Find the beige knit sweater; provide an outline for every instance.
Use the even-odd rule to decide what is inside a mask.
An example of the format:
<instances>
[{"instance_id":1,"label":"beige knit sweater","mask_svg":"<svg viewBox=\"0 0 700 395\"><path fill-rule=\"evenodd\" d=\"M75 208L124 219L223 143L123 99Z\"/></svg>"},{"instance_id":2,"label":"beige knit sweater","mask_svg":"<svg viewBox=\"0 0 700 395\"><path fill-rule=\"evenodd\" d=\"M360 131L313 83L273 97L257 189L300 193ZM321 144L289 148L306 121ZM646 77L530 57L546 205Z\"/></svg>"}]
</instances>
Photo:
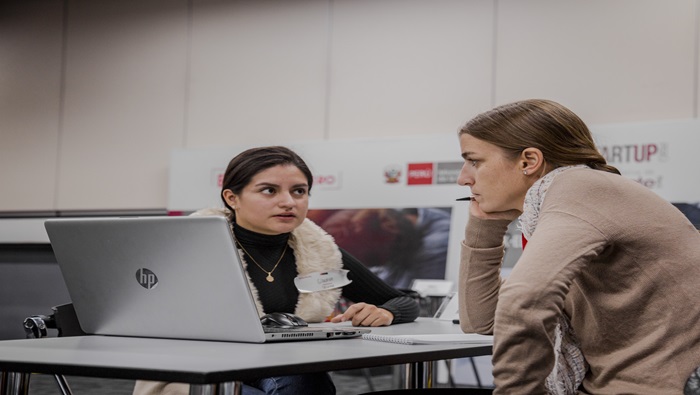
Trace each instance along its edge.
<instances>
[{"instance_id":1,"label":"beige knit sweater","mask_svg":"<svg viewBox=\"0 0 700 395\"><path fill-rule=\"evenodd\" d=\"M495 334L493 359L496 394L546 394L544 380L553 368L553 336L558 316L567 314L590 369L580 389L581 394L679 394L691 372L700 364L700 235L680 211L648 189L631 180L609 173L588 169L574 169L556 176L542 204L537 228L507 281L502 283L499 273L503 252L503 238L509 221L493 221L470 218L462 248L459 287L461 325L464 331Z\"/></svg>"}]
</instances>

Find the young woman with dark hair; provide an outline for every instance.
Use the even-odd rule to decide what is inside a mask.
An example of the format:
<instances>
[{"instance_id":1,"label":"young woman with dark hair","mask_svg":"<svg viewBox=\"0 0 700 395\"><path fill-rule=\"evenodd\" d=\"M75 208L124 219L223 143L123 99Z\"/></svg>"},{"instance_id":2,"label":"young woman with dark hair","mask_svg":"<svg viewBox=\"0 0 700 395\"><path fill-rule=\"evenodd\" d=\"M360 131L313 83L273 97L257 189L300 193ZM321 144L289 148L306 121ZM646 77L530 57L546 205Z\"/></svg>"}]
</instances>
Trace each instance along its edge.
<instances>
[{"instance_id":1,"label":"young woman with dark hair","mask_svg":"<svg viewBox=\"0 0 700 395\"><path fill-rule=\"evenodd\" d=\"M225 209L207 209L194 213L198 215L223 215L230 221L246 270L260 316L271 313L291 313L308 322L322 322L329 319L333 322L351 321L354 326L369 326L374 327L414 321L419 314L419 307L412 298L389 286L374 275L353 257L338 247L332 237L306 217L313 180L312 174L305 162L294 152L286 147L272 146L246 150L232 159L226 169L221 194ZM270 394L281 395L331 395L335 393L334 385L328 373L318 373L265 378L244 383L242 391L244 395ZM296 276L330 271L339 269L349 270L348 277L351 282L341 287L302 293L296 288L294 280ZM189 386L185 384L138 381L134 394L189 394ZM354 302L345 312L330 318L341 295Z\"/></svg>"}]
</instances>

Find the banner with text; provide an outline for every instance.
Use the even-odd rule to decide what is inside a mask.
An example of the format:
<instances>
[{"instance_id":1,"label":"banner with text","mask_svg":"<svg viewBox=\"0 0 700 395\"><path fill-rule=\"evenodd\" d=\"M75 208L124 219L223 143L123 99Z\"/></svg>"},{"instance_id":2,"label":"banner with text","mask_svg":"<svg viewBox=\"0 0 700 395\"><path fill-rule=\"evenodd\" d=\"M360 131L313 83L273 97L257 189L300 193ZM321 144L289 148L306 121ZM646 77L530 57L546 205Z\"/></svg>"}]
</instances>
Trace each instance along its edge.
<instances>
[{"instance_id":1,"label":"banner with text","mask_svg":"<svg viewBox=\"0 0 700 395\"><path fill-rule=\"evenodd\" d=\"M469 195L469 188L456 185L456 181L463 162L460 156L459 140L456 134L420 137L388 138L365 140L340 140L282 143L302 155L315 176L310 201L310 217L317 221L330 221L327 229L332 229L333 221L358 221L360 217L368 226L372 218L386 222L389 217L398 223L412 223L420 232L385 240L399 246L411 237L423 237L423 244L435 242L435 234L441 234L446 250L440 259L444 260L444 278L456 280L459 258L459 246L468 215L468 203L454 200ZM700 122L695 119L631 124L595 125L590 128L602 154L627 177L634 179L670 201L693 209L700 200L700 186L691 161L696 147L700 146ZM251 146L242 145L222 148L177 150L171 154L168 210L174 214L185 214L204 207L222 207L219 195L224 171L230 159ZM381 259L374 265L377 273L392 272ZM406 281L395 277L394 284L404 286ZM513 242L510 247L519 248L516 237L509 237ZM381 258L387 261L398 261L397 256ZM424 251L413 251L412 255L428 254ZM358 251L354 253L375 256L366 251ZM358 210L380 210L369 213ZM348 238L348 243L358 238Z\"/></svg>"}]
</instances>

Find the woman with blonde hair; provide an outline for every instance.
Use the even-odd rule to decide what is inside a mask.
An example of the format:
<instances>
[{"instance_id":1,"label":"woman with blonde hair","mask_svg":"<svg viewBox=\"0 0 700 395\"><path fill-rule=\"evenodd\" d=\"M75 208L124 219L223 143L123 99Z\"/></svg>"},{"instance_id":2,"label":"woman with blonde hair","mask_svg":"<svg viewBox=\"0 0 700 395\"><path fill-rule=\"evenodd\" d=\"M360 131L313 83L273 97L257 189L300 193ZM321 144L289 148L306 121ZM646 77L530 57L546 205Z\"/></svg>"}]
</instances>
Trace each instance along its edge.
<instances>
[{"instance_id":1,"label":"woman with blonde hair","mask_svg":"<svg viewBox=\"0 0 700 395\"><path fill-rule=\"evenodd\" d=\"M460 276L460 321L463 331L494 334L494 394L589 394L679 394L692 371L700 365L700 288L700 234L679 210L647 188L620 175L618 170L605 162L584 122L568 108L549 100L525 100L497 107L470 120L458 133L464 164L457 182L471 189L470 216L462 245ZM523 235L524 251L506 281L499 276L503 253L503 237L510 222L518 218Z\"/></svg>"}]
</instances>

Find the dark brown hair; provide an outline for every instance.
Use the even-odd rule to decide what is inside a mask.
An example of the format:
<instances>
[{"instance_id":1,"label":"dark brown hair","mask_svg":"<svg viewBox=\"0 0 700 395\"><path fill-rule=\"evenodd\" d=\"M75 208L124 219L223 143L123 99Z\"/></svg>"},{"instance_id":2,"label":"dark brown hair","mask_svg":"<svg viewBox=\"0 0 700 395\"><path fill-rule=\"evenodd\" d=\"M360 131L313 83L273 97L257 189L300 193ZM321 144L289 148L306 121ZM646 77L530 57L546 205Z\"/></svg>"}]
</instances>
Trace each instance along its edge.
<instances>
[{"instance_id":1,"label":"dark brown hair","mask_svg":"<svg viewBox=\"0 0 700 395\"><path fill-rule=\"evenodd\" d=\"M531 147L541 150L547 163L555 167L584 164L594 169L620 174L618 169L608 164L597 148L586 124L572 111L560 104L549 100L531 99L503 105L478 115L470 121L460 130L459 134L468 134L476 138L496 145L515 158L525 149Z\"/></svg>"},{"instance_id":2,"label":"dark brown hair","mask_svg":"<svg viewBox=\"0 0 700 395\"><path fill-rule=\"evenodd\" d=\"M221 198L225 206L233 213L233 210L226 201L223 196L224 190L228 189L237 195L248 185L254 176L260 172L272 167L279 165L292 165L296 167L305 175L307 180L309 194L313 183L313 176L309 168L302 158L289 148L281 146L269 146L265 147L252 148L242 152L233 158L229 163L225 172L221 192Z\"/></svg>"}]
</instances>

